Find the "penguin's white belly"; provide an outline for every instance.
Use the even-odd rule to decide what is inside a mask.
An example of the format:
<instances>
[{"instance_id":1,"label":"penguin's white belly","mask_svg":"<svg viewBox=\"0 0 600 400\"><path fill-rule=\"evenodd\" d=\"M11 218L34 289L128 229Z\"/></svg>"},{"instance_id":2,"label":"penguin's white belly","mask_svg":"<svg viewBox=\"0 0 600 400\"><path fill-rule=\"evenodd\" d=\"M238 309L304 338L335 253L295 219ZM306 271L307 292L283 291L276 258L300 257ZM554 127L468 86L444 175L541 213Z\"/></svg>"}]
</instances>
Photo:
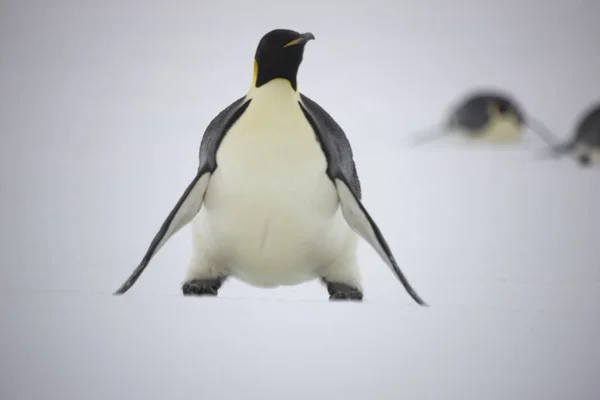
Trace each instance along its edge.
<instances>
[{"instance_id":1,"label":"penguin's white belly","mask_svg":"<svg viewBox=\"0 0 600 400\"><path fill-rule=\"evenodd\" d=\"M261 114L260 109L263 105L258 97L250 106L222 141L217 154L217 168L211 177L204 200L204 207L198 223L202 225L198 246L210 246L210 255L220 265L226 268L231 275L256 286L270 287L297 284L315 278L317 269L328 266L335 261L351 233L340 211L336 188L326 174L327 163L318 141L296 102L270 105L269 111Z\"/></svg>"}]
</instances>

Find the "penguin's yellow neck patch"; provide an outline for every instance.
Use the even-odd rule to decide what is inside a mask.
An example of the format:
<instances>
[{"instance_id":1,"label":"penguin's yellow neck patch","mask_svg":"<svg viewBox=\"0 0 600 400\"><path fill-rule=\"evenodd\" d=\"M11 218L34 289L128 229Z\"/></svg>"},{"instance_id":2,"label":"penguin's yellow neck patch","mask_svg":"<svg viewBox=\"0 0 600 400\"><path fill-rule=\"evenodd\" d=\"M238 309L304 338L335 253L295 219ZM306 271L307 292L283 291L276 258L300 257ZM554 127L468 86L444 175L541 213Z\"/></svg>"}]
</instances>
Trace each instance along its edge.
<instances>
[{"instance_id":1,"label":"penguin's yellow neck patch","mask_svg":"<svg viewBox=\"0 0 600 400\"><path fill-rule=\"evenodd\" d=\"M254 60L254 66L253 73L252 86L253 88L256 87L256 83L258 74L258 64L256 60Z\"/></svg>"}]
</instances>

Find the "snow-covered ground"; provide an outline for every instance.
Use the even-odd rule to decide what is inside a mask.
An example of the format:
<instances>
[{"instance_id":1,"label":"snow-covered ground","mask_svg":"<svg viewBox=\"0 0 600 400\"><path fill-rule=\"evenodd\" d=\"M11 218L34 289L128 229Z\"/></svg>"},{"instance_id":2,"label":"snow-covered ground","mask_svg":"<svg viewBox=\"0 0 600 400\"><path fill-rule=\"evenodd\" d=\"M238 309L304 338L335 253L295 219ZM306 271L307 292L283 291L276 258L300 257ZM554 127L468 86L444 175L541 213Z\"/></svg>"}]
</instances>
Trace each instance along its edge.
<instances>
[{"instance_id":1,"label":"snow-covered ground","mask_svg":"<svg viewBox=\"0 0 600 400\"><path fill-rule=\"evenodd\" d=\"M110 298L104 295L80 293L8 293L3 295L0 310L3 332L0 347L2 383L0 393L2 399L66 398L71 399L307 399L453 399L458 398L499 399L596 399L598 394L599 353L597 339L600 332L597 313L585 307L566 310L537 310L533 307L454 307L441 304L425 309L388 302L374 302L361 305L331 304L321 301L258 299L222 299L197 301L164 295L137 295L126 298Z\"/></svg>"},{"instance_id":2,"label":"snow-covered ground","mask_svg":"<svg viewBox=\"0 0 600 400\"><path fill-rule=\"evenodd\" d=\"M531 132L520 147L485 148L442 141L419 148L410 147L411 133L439 121L449 102L479 84L510 90L528 111L546 123L562 139L568 138L580 112L599 99L596 16L600 7L592 2L492 1L372 1L347 5L322 1L281 4L273 2L115 2L9 0L0 7L0 399L381 399L596 399L600 397L600 266L597 248L600 235L600 170L583 170L567 158L557 161L539 160L544 144ZM367 298L364 304L328 303L325 289L316 282L266 291L234 281L225 284L218 299L183 299L179 289L191 251L189 228L183 229L159 253L131 291L123 297L111 296L140 260L154 234L195 172L200 136L213 115L249 89L254 48L263 33L278 26L313 32L317 39L307 47L299 78L300 90L326 107L344 128L352 142L364 190L364 202L380 226L409 280L431 307L416 306L373 250L362 243L359 252Z\"/></svg>"}]
</instances>

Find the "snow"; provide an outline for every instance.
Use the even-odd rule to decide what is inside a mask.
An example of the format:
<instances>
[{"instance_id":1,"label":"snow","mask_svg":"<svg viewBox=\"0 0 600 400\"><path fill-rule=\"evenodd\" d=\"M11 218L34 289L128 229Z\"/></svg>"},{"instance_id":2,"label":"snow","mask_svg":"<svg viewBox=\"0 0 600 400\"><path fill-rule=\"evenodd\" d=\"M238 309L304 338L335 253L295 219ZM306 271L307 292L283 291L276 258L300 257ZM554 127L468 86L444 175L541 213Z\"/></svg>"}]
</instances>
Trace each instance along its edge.
<instances>
[{"instance_id":1,"label":"snow","mask_svg":"<svg viewBox=\"0 0 600 400\"><path fill-rule=\"evenodd\" d=\"M493 85L509 91L562 139L568 138L580 112L598 99L600 59L593 55L598 4L534 0L495 2L404 1L396 5L379 1L342 6L335 2L305 2L292 14L288 4L219 2L208 6L202 2L70 1L3 1L0 12L0 312L0 399L253 399L593 399L600 397L600 272L597 247L600 230L599 169L580 169L571 159L540 160L543 142L530 132L521 146L488 148L443 141L411 148L411 133L438 122L449 103L476 85ZM362 304L330 303L324 288L316 282L270 290L254 288L234 280L226 283L217 299L190 299L180 296L180 285L191 254L189 226L165 245L130 292L120 298L111 295L135 267L165 217L195 173L200 136L212 116L247 90L251 80L253 51L261 35L276 26L314 32L299 77L300 90L327 108L346 131L353 145L367 207L385 235L402 270L430 308L417 307L372 249L362 242L359 251L366 301Z\"/></svg>"},{"instance_id":2,"label":"snow","mask_svg":"<svg viewBox=\"0 0 600 400\"><path fill-rule=\"evenodd\" d=\"M330 304L323 301L240 299L233 298L196 300L171 296L136 296L113 298L103 295L71 293L19 293L4 295L0 311L3 329L2 354L2 399L44 398L129 399L135 398L212 399L262 398L271 399L341 398L413 399L467 398L504 399L508 398L591 399L598 395L597 376L600 352L596 342L600 332L597 313L586 310L549 310L437 306L427 309L390 303Z\"/></svg>"}]
</instances>

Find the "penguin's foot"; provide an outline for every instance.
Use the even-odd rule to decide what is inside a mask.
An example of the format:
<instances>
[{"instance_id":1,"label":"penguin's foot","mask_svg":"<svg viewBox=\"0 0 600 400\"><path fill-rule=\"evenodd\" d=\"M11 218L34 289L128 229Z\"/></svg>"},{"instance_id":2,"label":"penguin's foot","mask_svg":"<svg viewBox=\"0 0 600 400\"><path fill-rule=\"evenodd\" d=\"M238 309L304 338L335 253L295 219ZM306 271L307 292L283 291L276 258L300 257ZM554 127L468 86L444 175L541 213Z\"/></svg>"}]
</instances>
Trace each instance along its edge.
<instances>
[{"instance_id":1,"label":"penguin's foot","mask_svg":"<svg viewBox=\"0 0 600 400\"><path fill-rule=\"evenodd\" d=\"M356 288L346 284L334 282L327 282L326 280L327 289L330 296L329 299L332 300L342 300L363 301L363 295L362 291Z\"/></svg>"},{"instance_id":2,"label":"penguin's foot","mask_svg":"<svg viewBox=\"0 0 600 400\"><path fill-rule=\"evenodd\" d=\"M580 165L586 167L590 165L591 161L591 157L587 154L583 154L578 157L578 160L580 164Z\"/></svg>"},{"instance_id":3,"label":"penguin's foot","mask_svg":"<svg viewBox=\"0 0 600 400\"><path fill-rule=\"evenodd\" d=\"M193 279L184 283L182 286L182 292L184 296L217 296L224 279L222 278L213 278L211 279Z\"/></svg>"}]
</instances>

